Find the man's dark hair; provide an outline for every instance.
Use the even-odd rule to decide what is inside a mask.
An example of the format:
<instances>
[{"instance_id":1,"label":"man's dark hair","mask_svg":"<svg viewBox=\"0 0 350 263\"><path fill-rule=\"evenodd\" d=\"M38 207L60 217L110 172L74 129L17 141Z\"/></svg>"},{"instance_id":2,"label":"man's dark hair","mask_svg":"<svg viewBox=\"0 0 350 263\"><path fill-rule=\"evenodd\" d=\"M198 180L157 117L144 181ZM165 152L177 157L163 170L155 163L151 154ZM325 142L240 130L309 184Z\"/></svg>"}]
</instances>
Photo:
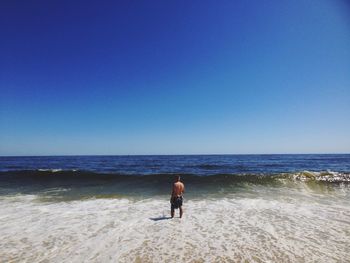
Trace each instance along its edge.
<instances>
[{"instance_id":1,"label":"man's dark hair","mask_svg":"<svg viewBox=\"0 0 350 263\"><path fill-rule=\"evenodd\" d=\"M180 175L176 175L176 177L175 177L177 181L180 181L181 178Z\"/></svg>"}]
</instances>

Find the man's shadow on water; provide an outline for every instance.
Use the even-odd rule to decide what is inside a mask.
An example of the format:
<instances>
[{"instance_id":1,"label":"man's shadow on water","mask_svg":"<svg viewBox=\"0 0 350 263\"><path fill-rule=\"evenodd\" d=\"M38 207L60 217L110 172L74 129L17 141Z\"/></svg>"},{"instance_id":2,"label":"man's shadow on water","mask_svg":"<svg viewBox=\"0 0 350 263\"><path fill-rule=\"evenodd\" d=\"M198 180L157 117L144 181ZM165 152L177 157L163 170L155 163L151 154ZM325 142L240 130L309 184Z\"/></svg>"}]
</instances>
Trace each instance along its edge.
<instances>
[{"instance_id":1,"label":"man's shadow on water","mask_svg":"<svg viewBox=\"0 0 350 263\"><path fill-rule=\"evenodd\" d=\"M166 220L171 219L171 217L169 216L159 216L161 217L151 218L148 219L155 221Z\"/></svg>"}]
</instances>

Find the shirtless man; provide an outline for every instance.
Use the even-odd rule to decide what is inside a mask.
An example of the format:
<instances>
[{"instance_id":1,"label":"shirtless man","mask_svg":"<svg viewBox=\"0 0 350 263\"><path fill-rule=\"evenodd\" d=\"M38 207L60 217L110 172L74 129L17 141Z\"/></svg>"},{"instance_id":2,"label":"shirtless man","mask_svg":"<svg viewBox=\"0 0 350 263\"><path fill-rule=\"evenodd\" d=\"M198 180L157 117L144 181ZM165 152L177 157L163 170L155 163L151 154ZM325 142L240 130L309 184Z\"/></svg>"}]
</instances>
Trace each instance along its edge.
<instances>
[{"instance_id":1,"label":"shirtless man","mask_svg":"<svg viewBox=\"0 0 350 263\"><path fill-rule=\"evenodd\" d=\"M180 210L180 218L182 218L183 212L182 206L183 200L182 194L183 194L185 189L184 184L180 181L180 177L178 174L176 177L176 181L173 185L171 197L170 201L171 205L171 216L173 219L174 215L175 209L179 208Z\"/></svg>"}]
</instances>

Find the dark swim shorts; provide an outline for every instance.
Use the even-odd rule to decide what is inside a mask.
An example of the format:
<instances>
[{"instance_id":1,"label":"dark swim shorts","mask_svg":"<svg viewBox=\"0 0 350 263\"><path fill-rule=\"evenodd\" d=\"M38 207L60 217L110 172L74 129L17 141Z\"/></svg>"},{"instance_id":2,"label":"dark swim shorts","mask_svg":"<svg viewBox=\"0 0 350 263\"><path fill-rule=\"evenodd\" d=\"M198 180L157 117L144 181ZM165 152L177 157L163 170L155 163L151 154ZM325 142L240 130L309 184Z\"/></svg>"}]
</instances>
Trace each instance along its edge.
<instances>
[{"instance_id":1,"label":"dark swim shorts","mask_svg":"<svg viewBox=\"0 0 350 263\"><path fill-rule=\"evenodd\" d=\"M171 200L171 209L177 209L181 207L183 202L183 197L181 196L177 196L179 197L173 197Z\"/></svg>"}]
</instances>

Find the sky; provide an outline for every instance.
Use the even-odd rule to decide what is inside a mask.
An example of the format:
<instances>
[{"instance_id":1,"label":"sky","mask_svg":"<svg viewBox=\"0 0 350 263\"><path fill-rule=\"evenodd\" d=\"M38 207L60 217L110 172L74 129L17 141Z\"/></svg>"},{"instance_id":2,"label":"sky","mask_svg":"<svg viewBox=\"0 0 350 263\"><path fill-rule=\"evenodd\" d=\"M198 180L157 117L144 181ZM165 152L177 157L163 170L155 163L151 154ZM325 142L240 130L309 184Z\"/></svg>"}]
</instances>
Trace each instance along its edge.
<instances>
[{"instance_id":1,"label":"sky","mask_svg":"<svg viewBox=\"0 0 350 263\"><path fill-rule=\"evenodd\" d=\"M280 153L350 153L350 5L344 0L332 0L210 1L5 1L0 2L0 156L15 155L156 154L247 154Z\"/></svg>"}]
</instances>

